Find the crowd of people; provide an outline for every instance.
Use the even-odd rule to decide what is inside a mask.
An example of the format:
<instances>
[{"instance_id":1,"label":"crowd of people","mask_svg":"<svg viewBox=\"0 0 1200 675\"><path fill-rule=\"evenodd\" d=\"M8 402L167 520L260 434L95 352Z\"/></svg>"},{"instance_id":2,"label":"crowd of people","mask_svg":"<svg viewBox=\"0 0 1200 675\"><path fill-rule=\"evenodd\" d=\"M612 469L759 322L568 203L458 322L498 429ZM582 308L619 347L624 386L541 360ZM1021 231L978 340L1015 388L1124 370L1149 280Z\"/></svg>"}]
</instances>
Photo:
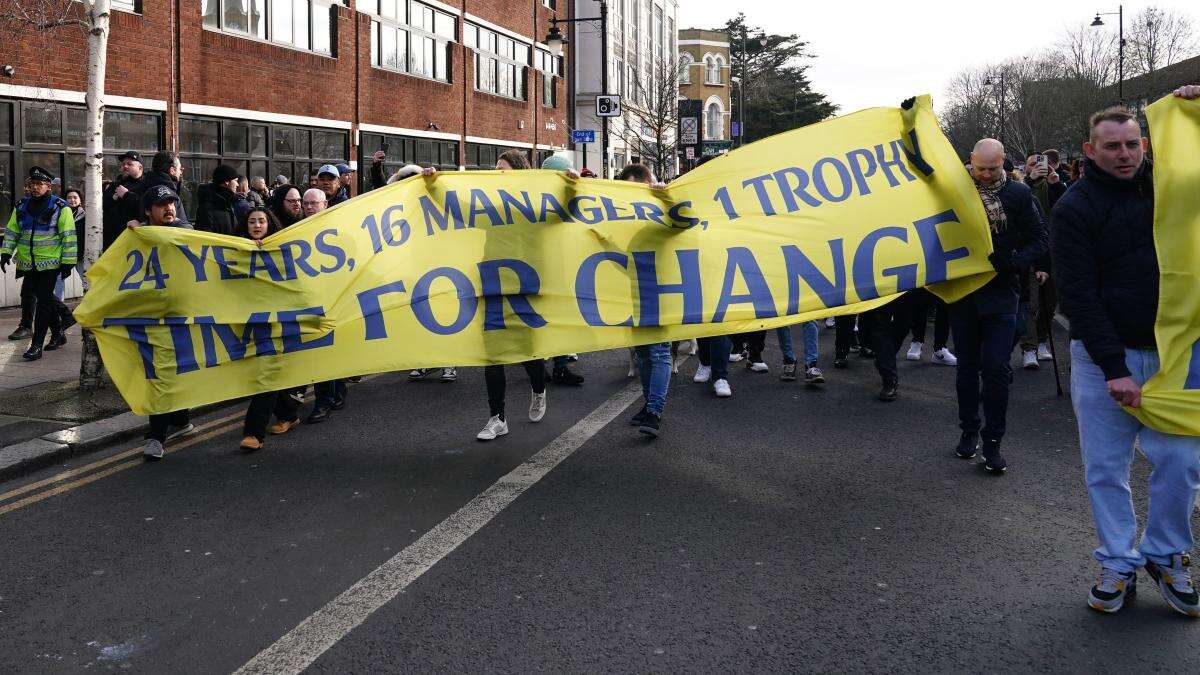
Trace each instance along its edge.
<instances>
[{"instance_id":1,"label":"crowd of people","mask_svg":"<svg viewBox=\"0 0 1200 675\"><path fill-rule=\"evenodd\" d=\"M1136 592L1137 569L1144 568L1174 610L1200 618L1200 600L1188 570L1192 537L1190 517L1200 483L1200 438L1169 435L1144 427L1121 406L1140 406L1140 388L1159 368L1154 329L1158 303L1158 268L1153 236L1152 167L1136 116L1122 107L1093 115L1083 158L1064 168L1059 151L1051 149L1028 156L1021 168L1013 165L1003 144L992 138L978 141L966 166L986 213L994 251L989 258L997 275L984 286L949 306L927 290L909 292L867 312L828 319L824 325L834 331L834 369L848 368L851 354L873 362L882 383L877 398L887 403L899 397L898 355L908 339L907 360L923 359L929 322L934 324L930 362L954 368L961 435L953 453L966 460L982 454L984 470L1001 475L1009 467L1000 445L1005 434L1014 349L1024 369L1054 358L1052 328L1059 307L1070 324L1071 386L1087 483L1100 543L1094 554L1102 569L1088 596L1089 607L1116 613ZM156 153L148 174L136 152L121 155L121 174L104 190L104 246L110 245L124 229L148 225L192 228L258 241L350 198L354 170L347 164L325 165L303 186L278 175L270 188L263 177L248 178L221 164L198 190L195 223L189 222L181 196L182 168L173 152ZM54 288L75 269L84 237L81 193L72 187L54 195L54 177L41 167L31 168L24 197L10 216L0 251L0 269L14 261L23 281L21 324L9 339L32 339L24 358L34 360L63 345L72 317ZM629 423L650 438L660 435L677 348L696 354L695 383L710 383L716 398L732 397L728 368L742 362L751 373L770 373L764 354L768 330L632 348L630 376L640 376L644 401ZM347 380L315 383L313 409L301 416L306 386L257 394L249 400L241 449L260 450L269 436L287 433L302 423L321 423L346 405ZM774 330L782 357L780 380L821 388L827 381L818 364L819 323L801 323L802 351L796 355L790 326ZM547 384L582 386L585 378L569 368L575 354L522 362L531 391L528 420L539 423L548 412ZM487 442L508 434L505 366L484 367L488 418L476 437ZM1140 541L1128 482L1134 445L1153 462L1148 520ZM187 410L151 417L143 456L161 459L165 442L195 432ZM437 181L436 170L408 164L387 177L384 152L371 158L370 189L420 174ZM661 186L649 167L634 163L622 169L617 179ZM512 149L498 158L496 170L530 169L528 154ZM457 380L456 366L412 370L407 377ZM581 178L564 156L551 156L541 166ZM1200 86L1180 88L1176 96L1200 99Z\"/></svg>"}]
</instances>

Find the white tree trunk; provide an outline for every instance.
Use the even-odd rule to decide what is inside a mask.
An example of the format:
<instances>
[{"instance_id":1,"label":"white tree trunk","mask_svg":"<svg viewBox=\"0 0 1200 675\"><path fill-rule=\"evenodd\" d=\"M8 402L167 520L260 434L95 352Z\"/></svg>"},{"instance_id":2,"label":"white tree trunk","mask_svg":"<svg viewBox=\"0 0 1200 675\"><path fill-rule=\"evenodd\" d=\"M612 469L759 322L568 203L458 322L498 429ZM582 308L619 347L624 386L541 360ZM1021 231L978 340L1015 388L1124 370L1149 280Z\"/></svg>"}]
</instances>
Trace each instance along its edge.
<instances>
[{"instance_id":1,"label":"white tree trunk","mask_svg":"<svg viewBox=\"0 0 1200 675\"><path fill-rule=\"evenodd\" d=\"M102 192L104 149L103 138L106 61L110 16L110 0L83 0L89 20L88 32L87 101L87 146L85 178L86 242L82 252L84 270L90 269L100 256L103 246L103 209ZM102 385L102 365L97 344L90 331L84 331L80 378L81 389L93 390ZM88 284L84 279L85 293Z\"/></svg>"}]
</instances>

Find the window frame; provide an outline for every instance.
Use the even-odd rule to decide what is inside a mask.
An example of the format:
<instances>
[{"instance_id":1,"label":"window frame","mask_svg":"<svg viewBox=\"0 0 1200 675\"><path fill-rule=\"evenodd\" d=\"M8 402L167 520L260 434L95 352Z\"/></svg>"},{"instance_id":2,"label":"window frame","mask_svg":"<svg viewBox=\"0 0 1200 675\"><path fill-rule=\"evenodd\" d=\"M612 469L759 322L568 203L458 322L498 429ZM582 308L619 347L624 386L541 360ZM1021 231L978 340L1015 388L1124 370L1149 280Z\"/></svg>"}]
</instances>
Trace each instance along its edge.
<instances>
[{"instance_id":1,"label":"window frame","mask_svg":"<svg viewBox=\"0 0 1200 675\"><path fill-rule=\"evenodd\" d=\"M540 51L533 44L504 34L480 25L464 22L464 27L471 26L476 36L473 47L475 74L473 85L476 92L511 100L524 102L528 101L529 91L527 73L531 66L536 64L537 55ZM490 80L493 85L491 89L481 86L485 62L488 69L495 76ZM525 58L523 61L516 57L518 50L523 50ZM508 82L511 87L502 87L501 82ZM506 77L501 76L502 71L506 73Z\"/></svg>"},{"instance_id":2,"label":"window frame","mask_svg":"<svg viewBox=\"0 0 1200 675\"><path fill-rule=\"evenodd\" d=\"M381 4L390 0L372 0L359 10L371 16L371 64L374 68L446 84L453 84L453 51L450 46L459 42L458 34L461 21L460 17L416 0L399 0L395 2L397 17L390 17L381 13ZM403 62L395 67L384 65L382 49L382 32L389 29L403 35ZM428 73L414 71L417 40L422 41L421 60L425 62L427 54L426 41L432 42L432 64L428 68ZM430 26L418 26L414 18L418 9L428 12ZM443 32L438 30L442 21L450 22L451 30ZM396 39L397 55L400 51L400 40Z\"/></svg>"},{"instance_id":3,"label":"window frame","mask_svg":"<svg viewBox=\"0 0 1200 675\"><path fill-rule=\"evenodd\" d=\"M217 8L216 17L216 25L211 25L203 13L201 15L201 29L279 47L313 54L329 58L337 58L337 46L336 7L341 4L341 0L263 0L262 37L248 28L244 31L226 26L224 7L226 2L238 0L207 0ZM277 39L275 29L276 13L275 4L287 2L291 10L289 22L292 37L295 37L296 17L294 10L297 3L303 3L306 8L307 33L305 46L298 45L293 38L286 41ZM317 35L316 20L318 16L326 16L329 24L328 34L328 52L314 48L315 39ZM247 0L252 5L256 0Z\"/></svg>"}]
</instances>

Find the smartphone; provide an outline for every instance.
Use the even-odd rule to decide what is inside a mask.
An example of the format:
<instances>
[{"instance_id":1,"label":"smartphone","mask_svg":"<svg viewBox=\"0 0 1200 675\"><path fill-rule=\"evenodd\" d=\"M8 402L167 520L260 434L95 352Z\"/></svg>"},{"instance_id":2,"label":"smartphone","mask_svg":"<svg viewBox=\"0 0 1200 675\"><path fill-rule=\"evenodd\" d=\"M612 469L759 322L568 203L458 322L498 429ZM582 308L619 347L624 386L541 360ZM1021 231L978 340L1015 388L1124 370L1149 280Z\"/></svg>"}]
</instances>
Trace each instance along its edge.
<instances>
[{"instance_id":1,"label":"smartphone","mask_svg":"<svg viewBox=\"0 0 1200 675\"><path fill-rule=\"evenodd\" d=\"M1048 172L1048 159L1046 155L1042 154L1035 155L1035 160L1037 167L1043 170Z\"/></svg>"}]
</instances>

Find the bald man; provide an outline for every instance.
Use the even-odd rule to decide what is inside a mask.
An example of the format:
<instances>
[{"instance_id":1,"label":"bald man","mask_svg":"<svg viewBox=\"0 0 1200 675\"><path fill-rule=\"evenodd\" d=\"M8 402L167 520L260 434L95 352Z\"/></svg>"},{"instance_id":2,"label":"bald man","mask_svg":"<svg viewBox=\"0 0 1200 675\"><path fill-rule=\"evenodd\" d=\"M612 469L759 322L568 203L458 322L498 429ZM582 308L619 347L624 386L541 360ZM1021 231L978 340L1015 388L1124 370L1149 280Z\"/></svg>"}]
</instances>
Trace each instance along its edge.
<instances>
[{"instance_id":1,"label":"bald man","mask_svg":"<svg viewBox=\"0 0 1200 675\"><path fill-rule=\"evenodd\" d=\"M328 205L327 195L323 190L316 188L310 188L303 193L302 200L302 206L303 214L305 218L312 216L326 209Z\"/></svg>"},{"instance_id":2,"label":"bald man","mask_svg":"<svg viewBox=\"0 0 1200 675\"><path fill-rule=\"evenodd\" d=\"M339 379L331 381L319 383L314 386L315 394L315 406L306 420L310 424L322 422L327 419L332 411L344 408L347 389L346 381ZM303 193L302 200L302 208L305 219L315 215L328 208L328 201L326 192L318 188L310 188Z\"/></svg>"},{"instance_id":3,"label":"bald man","mask_svg":"<svg viewBox=\"0 0 1200 675\"><path fill-rule=\"evenodd\" d=\"M998 140L988 138L979 141L971 154L970 170L987 216L994 252L989 258L997 275L983 287L950 306L950 322L958 360L956 386L962 435L955 454L962 459L972 459L982 450L985 470L1001 475L1008 465L999 449L1006 428L1006 416L1012 373L1010 355L1015 344L1018 306L1021 277L1048 248L1048 235L1044 219L1028 186L1008 179L1004 169L1005 148ZM982 403L984 421L981 425L979 408Z\"/></svg>"}]
</instances>

